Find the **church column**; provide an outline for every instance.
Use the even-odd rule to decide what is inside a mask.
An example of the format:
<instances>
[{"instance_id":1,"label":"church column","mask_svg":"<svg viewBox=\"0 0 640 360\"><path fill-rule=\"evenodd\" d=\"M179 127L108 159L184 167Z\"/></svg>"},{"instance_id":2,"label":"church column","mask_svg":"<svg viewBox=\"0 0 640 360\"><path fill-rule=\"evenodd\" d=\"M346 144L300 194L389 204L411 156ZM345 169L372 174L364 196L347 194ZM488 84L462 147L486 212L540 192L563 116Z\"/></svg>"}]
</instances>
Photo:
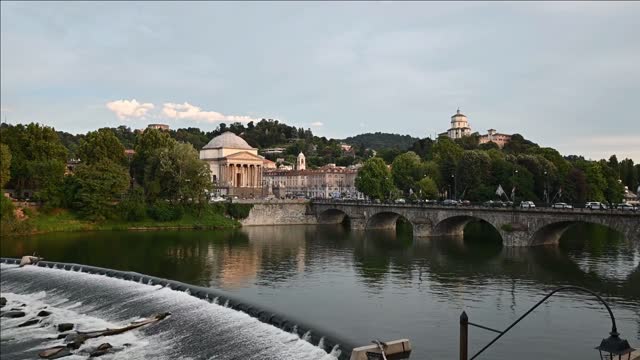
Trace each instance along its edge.
<instances>
[{"instance_id":1,"label":"church column","mask_svg":"<svg viewBox=\"0 0 640 360\"><path fill-rule=\"evenodd\" d=\"M252 180L253 184L252 185L253 187L257 187L257 169L256 165L252 165Z\"/></svg>"}]
</instances>

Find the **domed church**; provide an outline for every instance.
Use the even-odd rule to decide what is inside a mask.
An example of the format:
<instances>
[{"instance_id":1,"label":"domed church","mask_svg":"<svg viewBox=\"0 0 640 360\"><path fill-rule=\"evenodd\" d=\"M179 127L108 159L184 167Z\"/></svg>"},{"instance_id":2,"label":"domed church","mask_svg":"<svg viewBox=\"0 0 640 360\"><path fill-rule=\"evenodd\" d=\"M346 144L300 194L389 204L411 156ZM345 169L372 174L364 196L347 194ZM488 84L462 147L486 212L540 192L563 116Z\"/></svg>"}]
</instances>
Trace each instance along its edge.
<instances>
[{"instance_id":1,"label":"domed church","mask_svg":"<svg viewBox=\"0 0 640 360\"><path fill-rule=\"evenodd\" d=\"M212 180L216 187L220 195L233 195L241 197L256 197L261 196L262 188L262 173L265 160L262 156L258 155L258 149L250 146L245 140L231 132L227 132L215 137L206 145L200 151L200 159L208 163L211 170Z\"/></svg>"}]
</instances>

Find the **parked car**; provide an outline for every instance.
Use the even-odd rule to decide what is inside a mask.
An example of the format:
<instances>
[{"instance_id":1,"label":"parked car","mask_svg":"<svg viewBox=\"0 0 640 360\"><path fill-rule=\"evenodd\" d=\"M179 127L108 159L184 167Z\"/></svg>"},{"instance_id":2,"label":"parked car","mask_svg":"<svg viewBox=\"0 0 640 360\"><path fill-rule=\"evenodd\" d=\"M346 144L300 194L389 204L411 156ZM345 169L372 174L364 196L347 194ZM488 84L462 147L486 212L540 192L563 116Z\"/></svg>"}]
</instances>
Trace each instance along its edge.
<instances>
[{"instance_id":1,"label":"parked car","mask_svg":"<svg viewBox=\"0 0 640 360\"><path fill-rule=\"evenodd\" d=\"M463 200L459 202L459 205L464 206L470 206L471 204L472 203L468 200Z\"/></svg>"},{"instance_id":2,"label":"parked car","mask_svg":"<svg viewBox=\"0 0 640 360\"><path fill-rule=\"evenodd\" d=\"M218 196L211 198L210 202L213 203L219 202L223 202L227 200L226 199L222 197Z\"/></svg>"},{"instance_id":3,"label":"parked car","mask_svg":"<svg viewBox=\"0 0 640 360\"><path fill-rule=\"evenodd\" d=\"M616 209L624 211L637 211L637 208L633 206L630 204L625 203L621 203L616 205Z\"/></svg>"},{"instance_id":4,"label":"parked car","mask_svg":"<svg viewBox=\"0 0 640 360\"><path fill-rule=\"evenodd\" d=\"M573 206L569 204L560 202L558 203L556 203L552 204L552 208L557 209L573 209Z\"/></svg>"},{"instance_id":5,"label":"parked car","mask_svg":"<svg viewBox=\"0 0 640 360\"><path fill-rule=\"evenodd\" d=\"M494 201L490 200L483 203L484 208L485 207L506 207L509 205L505 202L501 201Z\"/></svg>"},{"instance_id":6,"label":"parked car","mask_svg":"<svg viewBox=\"0 0 640 360\"><path fill-rule=\"evenodd\" d=\"M396 199L394 202L397 204L405 204L406 202L406 200L402 198L398 198L400 199Z\"/></svg>"},{"instance_id":7,"label":"parked car","mask_svg":"<svg viewBox=\"0 0 640 360\"><path fill-rule=\"evenodd\" d=\"M587 209L594 210L606 210L607 208L608 207L604 204L599 202L588 202L585 204L585 208Z\"/></svg>"},{"instance_id":8,"label":"parked car","mask_svg":"<svg viewBox=\"0 0 640 360\"><path fill-rule=\"evenodd\" d=\"M436 200L425 200L424 204L427 205L437 205L438 203L438 201Z\"/></svg>"},{"instance_id":9,"label":"parked car","mask_svg":"<svg viewBox=\"0 0 640 360\"><path fill-rule=\"evenodd\" d=\"M448 200L444 200L441 204L444 206L459 206L460 203L458 201L451 199L446 199Z\"/></svg>"},{"instance_id":10,"label":"parked car","mask_svg":"<svg viewBox=\"0 0 640 360\"><path fill-rule=\"evenodd\" d=\"M534 208L536 207L534 203L531 201L522 201L520 204L520 208Z\"/></svg>"}]
</instances>

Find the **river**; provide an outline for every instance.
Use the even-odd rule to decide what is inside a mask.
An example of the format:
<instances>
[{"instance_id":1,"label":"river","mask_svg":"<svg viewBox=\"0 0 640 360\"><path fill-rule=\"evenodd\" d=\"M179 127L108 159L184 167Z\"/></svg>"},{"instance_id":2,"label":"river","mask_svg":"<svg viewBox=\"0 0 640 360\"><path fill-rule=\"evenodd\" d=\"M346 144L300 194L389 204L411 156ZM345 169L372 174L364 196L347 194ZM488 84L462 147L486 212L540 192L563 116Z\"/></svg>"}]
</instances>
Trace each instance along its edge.
<instances>
[{"instance_id":1,"label":"river","mask_svg":"<svg viewBox=\"0 0 640 360\"><path fill-rule=\"evenodd\" d=\"M502 246L499 236L491 227L479 223L468 225L464 239L447 238L413 239L409 229L401 228L396 232L353 232L340 226L266 226L227 231L175 231L60 233L17 238L3 237L0 248L1 257L16 257L36 251L50 261L71 262L137 272L227 291L250 303L263 306L333 331L338 338L365 345L373 339L388 340L409 337L414 348L411 359L451 359L457 357L459 317L464 309L472 322L500 329L507 326L552 289L565 285L583 286L602 294L611 305L621 334L636 347L640 346L640 251L638 245L628 243L604 227L581 225L568 230L557 247L507 248ZM553 297L484 353L482 359L598 359L595 348L610 329L609 318L603 306L585 294L563 293ZM474 353L494 336L491 332L470 328L470 353Z\"/></svg>"}]
</instances>

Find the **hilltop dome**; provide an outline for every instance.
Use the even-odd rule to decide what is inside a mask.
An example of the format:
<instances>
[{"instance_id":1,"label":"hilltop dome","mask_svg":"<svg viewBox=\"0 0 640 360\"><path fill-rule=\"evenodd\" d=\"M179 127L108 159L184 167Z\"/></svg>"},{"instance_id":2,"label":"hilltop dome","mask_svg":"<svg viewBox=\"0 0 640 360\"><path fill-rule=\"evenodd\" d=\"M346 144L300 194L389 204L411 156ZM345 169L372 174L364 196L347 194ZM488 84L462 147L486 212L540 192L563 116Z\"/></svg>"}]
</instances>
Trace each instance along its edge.
<instances>
[{"instance_id":1,"label":"hilltop dome","mask_svg":"<svg viewBox=\"0 0 640 360\"><path fill-rule=\"evenodd\" d=\"M253 149L245 140L231 132L227 131L220 135L213 138L208 144L203 147L203 149L230 148L235 149L244 149L249 150Z\"/></svg>"},{"instance_id":2,"label":"hilltop dome","mask_svg":"<svg viewBox=\"0 0 640 360\"><path fill-rule=\"evenodd\" d=\"M452 117L452 118L461 117L465 117L466 119L466 116L460 112L460 109L457 109L456 115L455 113Z\"/></svg>"}]
</instances>

